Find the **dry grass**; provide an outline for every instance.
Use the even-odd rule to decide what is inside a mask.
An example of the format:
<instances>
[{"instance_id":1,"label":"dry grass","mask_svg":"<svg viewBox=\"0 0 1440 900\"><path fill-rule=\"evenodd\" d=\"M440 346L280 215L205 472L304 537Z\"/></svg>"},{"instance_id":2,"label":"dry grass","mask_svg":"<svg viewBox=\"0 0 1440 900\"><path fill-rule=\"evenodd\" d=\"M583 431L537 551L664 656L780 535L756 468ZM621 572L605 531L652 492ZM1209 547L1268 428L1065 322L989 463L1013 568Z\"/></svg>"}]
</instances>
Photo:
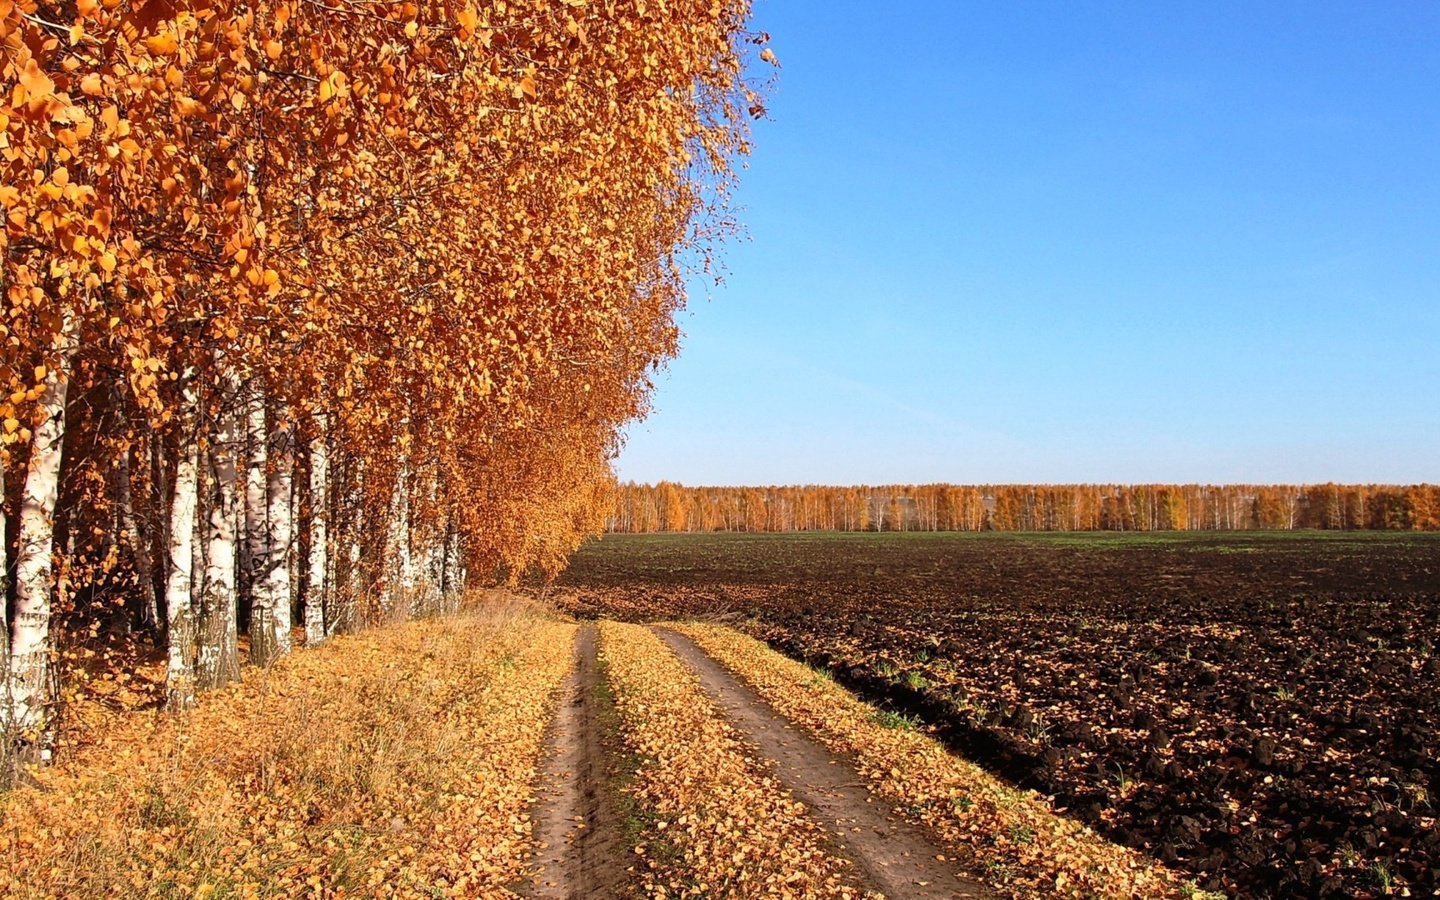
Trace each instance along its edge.
<instances>
[{"instance_id":1,"label":"dry grass","mask_svg":"<svg viewBox=\"0 0 1440 900\"><path fill-rule=\"evenodd\" d=\"M40 785L0 797L0 893L7 897L498 896L523 877L531 854L527 805L553 692L569 667L573 626L557 623L516 602L491 600L458 615L377 629L295 654L268 671L246 670L247 681L207 696L199 709L182 717L147 711L118 717L60 765L36 774Z\"/></svg>"}]
</instances>

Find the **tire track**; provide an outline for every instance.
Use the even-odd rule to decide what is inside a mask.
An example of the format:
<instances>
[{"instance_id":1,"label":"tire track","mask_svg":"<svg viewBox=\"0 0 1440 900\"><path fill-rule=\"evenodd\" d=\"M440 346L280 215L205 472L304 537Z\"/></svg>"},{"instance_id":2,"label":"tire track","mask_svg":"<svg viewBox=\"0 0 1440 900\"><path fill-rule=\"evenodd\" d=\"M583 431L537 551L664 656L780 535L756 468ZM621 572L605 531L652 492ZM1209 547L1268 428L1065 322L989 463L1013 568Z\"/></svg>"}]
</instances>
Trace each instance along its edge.
<instances>
[{"instance_id":1,"label":"tire track","mask_svg":"<svg viewBox=\"0 0 1440 900\"><path fill-rule=\"evenodd\" d=\"M607 792L610 755L599 711L601 683L597 658L596 627L586 623L576 633L574 669L561 689L558 707L540 773L533 815L536 847L535 874L522 893L538 900L580 900L584 898L616 898L630 895L623 822Z\"/></svg>"}]
</instances>

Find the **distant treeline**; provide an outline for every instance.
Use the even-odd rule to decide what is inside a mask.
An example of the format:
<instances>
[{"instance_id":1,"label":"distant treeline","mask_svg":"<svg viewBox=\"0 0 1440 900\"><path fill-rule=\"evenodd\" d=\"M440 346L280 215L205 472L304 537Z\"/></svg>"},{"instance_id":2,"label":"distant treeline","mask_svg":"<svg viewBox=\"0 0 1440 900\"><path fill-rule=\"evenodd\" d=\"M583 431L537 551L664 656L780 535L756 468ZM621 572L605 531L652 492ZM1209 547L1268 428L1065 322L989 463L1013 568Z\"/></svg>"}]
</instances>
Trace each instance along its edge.
<instances>
[{"instance_id":1,"label":"distant treeline","mask_svg":"<svg viewBox=\"0 0 1440 900\"><path fill-rule=\"evenodd\" d=\"M944 484L868 486L690 487L663 481L655 485L622 483L607 530L622 533L687 532L890 531L1126 531L1290 529L1440 530L1440 485L1343 485L992 485L970 486Z\"/></svg>"}]
</instances>

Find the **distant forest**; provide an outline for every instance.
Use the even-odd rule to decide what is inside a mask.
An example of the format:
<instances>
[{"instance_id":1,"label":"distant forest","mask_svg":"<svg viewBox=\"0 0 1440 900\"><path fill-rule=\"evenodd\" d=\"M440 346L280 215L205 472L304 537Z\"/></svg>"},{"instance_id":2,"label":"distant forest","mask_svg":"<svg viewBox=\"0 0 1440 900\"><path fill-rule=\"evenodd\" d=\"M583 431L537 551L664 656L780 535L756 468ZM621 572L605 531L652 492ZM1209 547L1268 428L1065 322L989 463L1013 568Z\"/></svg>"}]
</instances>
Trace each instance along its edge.
<instances>
[{"instance_id":1,"label":"distant forest","mask_svg":"<svg viewBox=\"0 0 1440 900\"><path fill-rule=\"evenodd\" d=\"M616 533L695 532L892 531L1158 531L1331 529L1335 530L1440 530L1440 485L1344 485L991 485L969 486L945 484L865 486L689 487L669 482L654 484L621 483L606 530Z\"/></svg>"}]
</instances>

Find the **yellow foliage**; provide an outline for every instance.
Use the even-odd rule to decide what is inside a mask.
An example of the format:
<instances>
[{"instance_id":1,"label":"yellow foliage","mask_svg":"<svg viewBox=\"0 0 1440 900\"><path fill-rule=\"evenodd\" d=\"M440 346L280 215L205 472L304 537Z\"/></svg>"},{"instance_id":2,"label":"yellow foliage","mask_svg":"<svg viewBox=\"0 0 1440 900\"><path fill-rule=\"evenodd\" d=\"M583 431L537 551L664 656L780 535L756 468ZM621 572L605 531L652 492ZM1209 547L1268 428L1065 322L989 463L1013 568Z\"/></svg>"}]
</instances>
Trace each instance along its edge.
<instances>
[{"instance_id":1,"label":"yellow foliage","mask_svg":"<svg viewBox=\"0 0 1440 900\"><path fill-rule=\"evenodd\" d=\"M366 484L341 515L379 514L391 507L398 472L411 474L411 511L419 531L439 531L460 520L471 562L551 572L598 519L595 491L605 489L620 426L645 411L651 370L675 352L687 254L704 261L728 220L721 214L735 158L744 145L748 91L742 77L749 0L674 5L669 12L599 4L464 2L391 5L371 15L337 15L327 5L274 0L238 5L191 2L127 4L86 0L74 6L75 43L10 2L0 12L0 117L6 341L0 354L0 394L25 387L13 374L62 360L62 345L76 346L74 391L111 398L118 409L104 429L82 421L99 456L119 442L172 444L185 384L213 390L229 372L263 383L268 405L282 417L328 419L338 465L366 468ZM160 369L134 373L124 363L133 357L160 359ZM5 411L28 422L28 408Z\"/></svg>"}]
</instances>

